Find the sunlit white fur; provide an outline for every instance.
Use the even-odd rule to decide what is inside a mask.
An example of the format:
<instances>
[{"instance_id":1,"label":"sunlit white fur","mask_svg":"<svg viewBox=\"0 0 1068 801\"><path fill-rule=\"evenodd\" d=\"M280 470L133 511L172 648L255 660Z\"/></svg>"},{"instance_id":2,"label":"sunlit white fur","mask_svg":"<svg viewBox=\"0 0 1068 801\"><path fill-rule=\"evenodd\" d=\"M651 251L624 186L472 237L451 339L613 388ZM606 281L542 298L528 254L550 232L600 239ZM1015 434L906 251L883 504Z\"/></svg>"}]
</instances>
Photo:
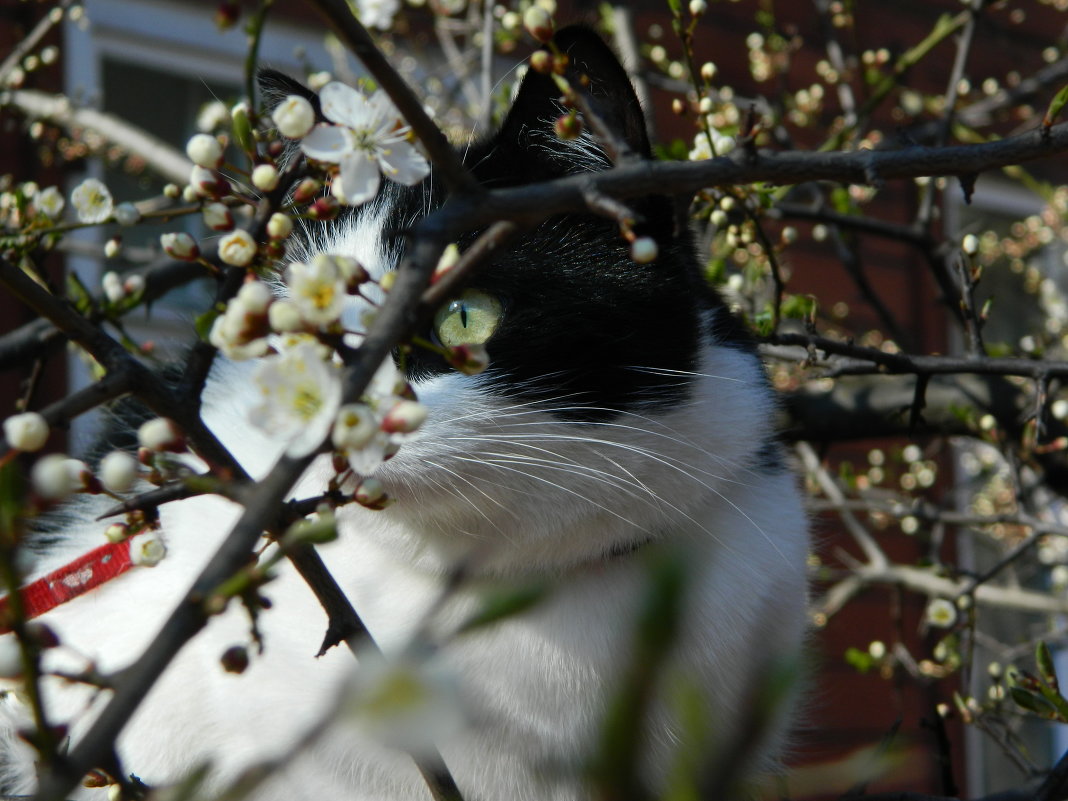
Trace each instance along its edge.
<instances>
[{"instance_id":1,"label":"sunlit white fur","mask_svg":"<svg viewBox=\"0 0 1068 801\"><path fill-rule=\"evenodd\" d=\"M595 738L604 700L627 663L637 610L648 583L648 555L656 542L683 550L689 570L685 617L671 672L699 685L707 698L707 715L725 748L746 717L746 697L771 660L796 654L804 625L806 526L793 476L754 468L752 453L768 436L774 408L755 359L733 348L706 348L690 399L677 408L619 415L599 424L564 423L550 413L573 400L526 404L488 396L476 380L453 373L416 387L432 414L423 428L379 474L396 503L383 512L344 507L340 540L320 549L323 558L386 652L403 648L440 594L442 573L464 558L477 578L430 619L428 629L447 644L435 659L459 677L468 724L440 748L468 801L585 798L574 774ZM275 604L261 619L267 648L241 677L222 672L217 659L227 647L248 642L248 622L240 608L229 609L179 654L128 727L120 746L125 768L151 784L174 780L203 760L212 760L221 780L261 759L287 756L295 741L330 712L357 663L344 646L315 659L327 620L311 593L286 565L265 591ZM164 505L160 512L169 554L157 568L140 568L46 616L66 646L50 657L50 666L79 670L91 654L103 672L124 666L141 651L240 514L238 506L213 496ZM409 758L368 745L343 721L261 788L261 799L429 799ZM251 473L263 474L282 450L244 420L252 398L245 366L225 365L216 370L205 396L207 422ZM447 635L474 608L487 584L535 577L549 581L554 589L540 605L516 618L453 641ZM97 707L88 691L53 680L48 683L48 715L71 723L73 739L84 733ZM383 211L319 247L352 254L381 270ZM88 512L69 531L69 540L41 565L42 571L100 543L103 525ZM654 779L668 762L678 730L671 713L659 710L648 747L658 759L642 769ZM8 767L9 790L30 791L34 780L29 748L16 745L10 724L1 733L26 758ZM323 489L328 466L318 462L294 493L310 497ZM26 719L14 695L3 701L8 723ZM770 734L762 758L772 760L782 731Z\"/></svg>"}]
</instances>

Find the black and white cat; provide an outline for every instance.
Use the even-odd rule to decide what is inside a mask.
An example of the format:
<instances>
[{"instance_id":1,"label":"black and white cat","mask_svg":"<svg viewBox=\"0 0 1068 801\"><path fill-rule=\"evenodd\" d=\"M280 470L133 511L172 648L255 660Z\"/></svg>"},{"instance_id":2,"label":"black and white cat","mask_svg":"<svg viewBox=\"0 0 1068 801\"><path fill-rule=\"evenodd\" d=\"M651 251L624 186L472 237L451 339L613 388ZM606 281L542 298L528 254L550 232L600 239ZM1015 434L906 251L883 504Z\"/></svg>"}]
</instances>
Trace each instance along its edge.
<instances>
[{"instance_id":1,"label":"black and white cat","mask_svg":"<svg viewBox=\"0 0 1068 801\"><path fill-rule=\"evenodd\" d=\"M649 552L667 545L685 557L684 608L660 686L696 687L714 743L729 750L751 719L752 696L769 666L798 655L805 627L807 526L795 477L784 467L774 436L775 402L750 339L703 279L688 231L677 229L671 200L651 196L631 204L642 220L637 232L657 240L659 255L651 264L634 263L614 221L591 215L558 215L545 220L476 276L473 288L497 300L502 316L487 345L491 367L479 376L465 376L419 350L405 368L430 417L416 435L376 473L395 503L380 512L350 504L339 509L340 538L319 551L386 653L403 649L441 593L443 578L456 561L478 551L477 577L433 616L444 643L432 663L453 677L464 723L437 745L467 801L588 799L582 770L597 742L609 699L632 660L636 620L649 589ZM274 603L260 618L266 648L241 676L222 671L218 657L230 646L249 641L244 611L232 607L183 649L144 702L119 741L123 767L151 785L166 784L210 759L220 783L259 760L286 755L307 729L328 716L357 667L352 654L339 647L316 659L326 620L317 600L285 563L263 591ZM241 508L220 497L204 496L167 504L159 511L168 554L156 567L135 569L45 616L65 646L50 652L49 666L81 670L90 654L103 672L120 669L140 653L238 517ZM257 791L256 799L426 799L430 795L409 757L374 746L341 719ZM465 151L467 166L488 187L515 186L609 166L591 137L564 143L553 132L559 92L546 76L529 73L499 133ZM429 179L418 187L385 186L376 201L322 229L310 249L353 256L378 276L397 264L406 225L442 202ZM584 29L566 29L556 40L571 55L571 74L588 73L590 103L637 154L651 157L641 112L625 73L603 42ZM247 422L255 394L241 366L221 364L205 390L204 419L251 474L265 474L283 448ZM453 639L446 634L477 606L486 583L546 580L553 588L541 602L517 616ZM652 706L640 774L662 782L688 731L669 698ZM13 734L25 714L14 694L3 698L5 790L29 793L34 785L32 754ZM46 703L51 719L68 723L74 741L84 733L103 700L79 686L48 680ZM90 510L39 568L42 572L100 544L102 527ZM756 771L774 765L790 715L784 707L749 754ZM330 471L325 457L302 478L296 497L320 494Z\"/></svg>"}]
</instances>

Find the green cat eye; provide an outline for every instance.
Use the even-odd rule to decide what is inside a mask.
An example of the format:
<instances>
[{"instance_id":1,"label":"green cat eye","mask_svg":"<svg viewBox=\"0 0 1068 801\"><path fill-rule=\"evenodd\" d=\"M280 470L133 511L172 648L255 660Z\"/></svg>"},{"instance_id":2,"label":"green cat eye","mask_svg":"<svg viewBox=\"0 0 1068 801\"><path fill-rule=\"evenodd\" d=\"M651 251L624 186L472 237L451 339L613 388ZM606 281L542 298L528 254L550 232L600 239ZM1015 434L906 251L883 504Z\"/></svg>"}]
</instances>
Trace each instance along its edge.
<instances>
[{"instance_id":1,"label":"green cat eye","mask_svg":"<svg viewBox=\"0 0 1068 801\"><path fill-rule=\"evenodd\" d=\"M447 347L454 347L465 344L480 345L488 341L498 326L502 315L502 306L499 300L488 293L475 289L467 289L456 299L443 306L436 314L434 320L434 328L440 342Z\"/></svg>"}]
</instances>

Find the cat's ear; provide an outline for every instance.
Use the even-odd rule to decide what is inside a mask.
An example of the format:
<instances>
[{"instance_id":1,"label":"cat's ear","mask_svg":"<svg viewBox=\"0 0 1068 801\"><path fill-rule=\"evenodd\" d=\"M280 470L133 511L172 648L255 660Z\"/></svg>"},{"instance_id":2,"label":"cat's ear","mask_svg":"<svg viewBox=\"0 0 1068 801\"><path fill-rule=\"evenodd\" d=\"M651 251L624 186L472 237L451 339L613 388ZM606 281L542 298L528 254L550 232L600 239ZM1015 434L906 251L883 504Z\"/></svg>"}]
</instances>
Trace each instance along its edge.
<instances>
[{"instance_id":1,"label":"cat's ear","mask_svg":"<svg viewBox=\"0 0 1068 801\"><path fill-rule=\"evenodd\" d=\"M585 26L568 26L554 35L555 45L569 57L565 76L572 87L584 95L591 108L617 137L626 143L633 152L645 158L652 156L642 109L626 72L616 56L598 34ZM560 103L562 94L552 77L530 69L524 77L511 108L494 141L496 155L503 153L523 160L513 163L513 168L529 173L539 168L544 172L564 174L592 167L579 156L581 149L574 144L561 141L555 134L554 121L566 111ZM608 166L607 157L597 152L602 164L596 166Z\"/></svg>"},{"instance_id":2,"label":"cat's ear","mask_svg":"<svg viewBox=\"0 0 1068 801\"><path fill-rule=\"evenodd\" d=\"M258 71L258 84L264 107L268 114L279 104L292 94L303 97L310 102L315 112L317 122L324 122L318 94L298 81L283 73L273 69L265 68Z\"/></svg>"}]
</instances>

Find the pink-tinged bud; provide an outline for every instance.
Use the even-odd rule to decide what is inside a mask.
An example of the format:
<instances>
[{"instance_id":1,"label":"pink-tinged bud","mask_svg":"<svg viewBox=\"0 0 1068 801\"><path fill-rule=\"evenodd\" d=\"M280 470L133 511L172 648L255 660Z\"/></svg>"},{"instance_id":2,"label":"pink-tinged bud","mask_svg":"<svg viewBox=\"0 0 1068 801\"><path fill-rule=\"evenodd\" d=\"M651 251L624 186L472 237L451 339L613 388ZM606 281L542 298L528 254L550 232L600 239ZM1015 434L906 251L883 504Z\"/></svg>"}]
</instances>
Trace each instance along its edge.
<instances>
[{"instance_id":1,"label":"pink-tinged bud","mask_svg":"<svg viewBox=\"0 0 1068 801\"><path fill-rule=\"evenodd\" d=\"M236 674L242 674L248 667L250 662L248 653L246 648L242 646L232 646L225 651L220 659L220 663L225 671Z\"/></svg>"},{"instance_id":2,"label":"pink-tinged bud","mask_svg":"<svg viewBox=\"0 0 1068 801\"><path fill-rule=\"evenodd\" d=\"M543 50L538 50L531 55L529 60L531 69L542 74L548 74L552 72L554 65L554 58L550 52Z\"/></svg>"},{"instance_id":3,"label":"pink-tinged bud","mask_svg":"<svg viewBox=\"0 0 1068 801\"><path fill-rule=\"evenodd\" d=\"M464 344L449 349L447 360L452 367L467 375L475 375L484 371L489 365L488 353L484 345Z\"/></svg>"},{"instance_id":4,"label":"pink-tinged bud","mask_svg":"<svg viewBox=\"0 0 1068 801\"><path fill-rule=\"evenodd\" d=\"M207 204L203 207L202 214L205 225L209 228L216 231L229 231L233 229L234 225L234 220L230 210L222 203L215 202Z\"/></svg>"},{"instance_id":5,"label":"pink-tinged bud","mask_svg":"<svg viewBox=\"0 0 1068 801\"><path fill-rule=\"evenodd\" d=\"M237 0L222 0L217 7L214 16L214 21L219 30L227 30L237 23L240 16L240 7Z\"/></svg>"},{"instance_id":6,"label":"pink-tinged bud","mask_svg":"<svg viewBox=\"0 0 1068 801\"><path fill-rule=\"evenodd\" d=\"M199 247L194 239L188 234L184 232L172 232L160 235L160 244L164 251L173 258L183 261L195 261L200 255Z\"/></svg>"},{"instance_id":7,"label":"pink-tinged bud","mask_svg":"<svg viewBox=\"0 0 1068 801\"><path fill-rule=\"evenodd\" d=\"M228 193L230 188L228 182L211 169L197 165L191 169L189 184L198 196L218 198Z\"/></svg>"},{"instance_id":8,"label":"pink-tinged bud","mask_svg":"<svg viewBox=\"0 0 1068 801\"><path fill-rule=\"evenodd\" d=\"M166 418L155 418L142 424L138 430L138 439L141 446L155 452L169 451L174 452L184 452L186 448L184 437L174 422Z\"/></svg>"},{"instance_id":9,"label":"pink-tinged bud","mask_svg":"<svg viewBox=\"0 0 1068 801\"><path fill-rule=\"evenodd\" d=\"M577 139L581 134L583 130L583 124L576 114L572 113L566 113L557 118L554 124L554 129L558 138L565 141Z\"/></svg>"},{"instance_id":10,"label":"pink-tinged bud","mask_svg":"<svg viewBox=\"0 0 1068 801\"><path fill-rule=\"evenodd\" d=\"M355 491L354 498L359 504L367 508L378 510L384 508L388 503L388 497L382 484L379 480L373 477L366 477L360 484Z\"/></svg>"},{"instance_id":11,"label":"pink-tinged bud","mask_svg":"<svg viewBox=\"0 0 1068 801\"><path fill-rule=\"evenodd\" d=\"M264 246L266 255L270 259L278 261L283 259L286 253L286 246L284 242L280 240L269 240Z\"/></svg>"},{"instance_id":12,"label":"pink-tinged bud","mask_svg":"<svg viewBox=\"0 0 1068 801\"><path fill-rule=\"evenodd\" d=\"M410 433L418 429L426 419L428 411L426 406L416 401L402 400L395 404L384 417L380 425L381 429L388 433Z\"/></svg>"},{"instance_id":13,"label":"pink-tinged bud","mask_svg":"<svg viewBox=\"0 0 1068 801\"><path fill-rule=\"evenodd\" d=\"M533 5L523 15L523 25L533 38L542 43L548 43L553 37L553 20L547 11L539 6Z\"/></svg>"},{"instance_id":14,"label":"pink-tinged bud","mask_svg":"<svg viewBox=\"0 0 1068 801\"><path fill-rule=\"evenodd\" d=\"M308 209L309 214L315 219L323 221L327 221L335 219L338 215L340 211L341 205L335 197L331 196L324 196L316 200Z\"/></svg>"},{"instance_id":15,"label":"pink-tinged bud","mask_svg":"<svg viewBox=\"0 0 1068 801\"><path fill-rule=\"evenodd\" d=\"M306 178L299 184L294 192L293 199L295 203L300 204L308 203L322 190L322 183L312 178Z\"/></svg>"}]
</instances>

